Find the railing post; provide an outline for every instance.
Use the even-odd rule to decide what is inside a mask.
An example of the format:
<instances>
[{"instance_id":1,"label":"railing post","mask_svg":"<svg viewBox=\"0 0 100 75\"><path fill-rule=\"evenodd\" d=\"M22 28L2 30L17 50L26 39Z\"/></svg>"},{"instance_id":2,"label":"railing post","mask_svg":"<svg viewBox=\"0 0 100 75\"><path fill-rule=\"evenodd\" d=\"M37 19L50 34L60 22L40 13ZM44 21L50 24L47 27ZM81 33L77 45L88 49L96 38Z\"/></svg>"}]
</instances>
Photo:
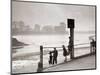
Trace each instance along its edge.
<instances>
[{"instance_id":1,"label":"railing post","mask_svg":"<svg viewBox=\"0 0 100 75\"><path fill-rule=\"evenodd\" d=\"M42 65L41 67L43 68L43 46L40 46L40 62Z\"/></svg>"},{"instance_id":2,"label":"railing post","mask_svg":"<svg viewBox=\"0 0 100 75\"><path fill-rule=\"evenodd\" d=\"M37 72L42 72L43 70L43 46L41 44L40 49L40 62L38 63L38 67Z\"/></svg>"}]
</instances>

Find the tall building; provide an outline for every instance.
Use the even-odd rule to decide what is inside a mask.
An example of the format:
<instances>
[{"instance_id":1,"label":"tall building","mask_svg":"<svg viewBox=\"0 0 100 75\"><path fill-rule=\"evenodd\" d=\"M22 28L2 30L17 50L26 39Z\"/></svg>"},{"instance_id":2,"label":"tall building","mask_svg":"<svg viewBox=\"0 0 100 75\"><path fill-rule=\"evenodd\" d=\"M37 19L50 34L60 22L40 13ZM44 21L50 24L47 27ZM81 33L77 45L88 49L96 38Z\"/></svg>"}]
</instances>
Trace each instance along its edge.
<instances>
[{"instance_id":1,"label":"tall building","mask_svg":"<svg viewBox=\"0 0 100 75\"><path fill-rule=\"evenodd\" d=\"M35 24L34 28L34 32L38 32L36 33L40 32L40 25L39 24Z\"/></svg>"},{"instance_id":2,"label":"tall building","mask_svg":"<svg viewBox=\"0 0 100 75\"><path fill-rule=\"evenodd\" d=\"M55 26L54 29L56 33L66 33L66 24L63 22L61 22L59 26Z\"/></svg>"},{"instance_id":3,"label":"tall building","mask_svg":"<svg viewBox=\"0 0 100 75\"><path fill-rule=\"evenodd\" d=\"M42 28L42 32L45 33L52 33L54 31L52 26L48 25L46 26L45 26Z\"/></svg>"}]
</instances>

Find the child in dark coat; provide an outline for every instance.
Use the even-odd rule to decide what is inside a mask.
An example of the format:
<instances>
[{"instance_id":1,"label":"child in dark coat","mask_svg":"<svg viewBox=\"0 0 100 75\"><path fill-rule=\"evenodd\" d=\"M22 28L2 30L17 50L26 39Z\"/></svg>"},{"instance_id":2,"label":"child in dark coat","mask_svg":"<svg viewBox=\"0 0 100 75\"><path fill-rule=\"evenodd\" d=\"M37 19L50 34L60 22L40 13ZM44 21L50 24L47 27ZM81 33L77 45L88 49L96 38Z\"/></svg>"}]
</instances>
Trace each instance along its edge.
<instances>
[{"instance_id":1,"label":"child in dark coat","mask_svg":"<svg viewBox=\"0 0 100 75\"><path fill-rule=\"evenodd\" d=\"M63 55L65 58L64 62L67 62L67 55L69 55L69 53L65 47L66 46L62 45L63 49Z\"/></svg>"},{"instance_id":2,"label":"child in dark coat","mask_svg":"<svg viewBox=\"0 0 100 75\"><path fill-rule=\"evenodd\" d=\"M52 56L53 58L52 53L50 50L49 57L49 65L52 64Z\"/></svg>"}]
</instances>

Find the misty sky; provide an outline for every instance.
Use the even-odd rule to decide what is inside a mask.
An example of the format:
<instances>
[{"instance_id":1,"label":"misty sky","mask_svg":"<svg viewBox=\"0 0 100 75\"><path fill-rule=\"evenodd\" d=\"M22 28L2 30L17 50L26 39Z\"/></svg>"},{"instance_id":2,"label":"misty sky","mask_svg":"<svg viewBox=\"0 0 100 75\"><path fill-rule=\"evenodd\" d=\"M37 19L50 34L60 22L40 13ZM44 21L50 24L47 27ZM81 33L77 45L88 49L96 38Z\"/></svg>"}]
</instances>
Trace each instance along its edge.
<instances>
[{"instance_id":1,"label":"misty sky","mask_svg":"<svg viewBox=\"0 0 100 75\"><path fill-rule=\"evenodd\" d=\"M67 24L67 19L70 18L75 19L75 30L78 31L94 31L95 29L95 7L91 6L83 6L71 5L67 5L51 4L39 3L23 2L17 2L13 1L12 4L12 20L15 21L24 21L26 25L35 26L33 25L38 24L42 26L47 25L53 25L51 26L59 25L60 22L63 22Z\"/></svg>"}]
</instances>

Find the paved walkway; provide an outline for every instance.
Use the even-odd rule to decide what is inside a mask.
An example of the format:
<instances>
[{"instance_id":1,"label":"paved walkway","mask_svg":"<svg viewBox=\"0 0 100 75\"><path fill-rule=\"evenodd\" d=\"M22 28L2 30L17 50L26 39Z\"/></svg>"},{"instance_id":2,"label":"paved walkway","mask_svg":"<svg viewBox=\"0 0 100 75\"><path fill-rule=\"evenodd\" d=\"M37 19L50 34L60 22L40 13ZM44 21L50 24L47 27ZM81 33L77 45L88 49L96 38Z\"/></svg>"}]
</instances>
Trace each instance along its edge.
<instances>
[{"instance_id":1,"label":"paved walkway","mask_svg":"<svg viewBox=\"0 0 100 75\"><path fill-rule=\"evenodd\" d=\"M80 58L70 61L66 63L63 63L49 67L45 69L44 68L44 72L48 71L46 72L51 71L55 71L68 70L74 70L87 69L95 69L95 65L96 67L95 62L95 55L92 55L88 56Z\"/></svg>"}]
</instances>

